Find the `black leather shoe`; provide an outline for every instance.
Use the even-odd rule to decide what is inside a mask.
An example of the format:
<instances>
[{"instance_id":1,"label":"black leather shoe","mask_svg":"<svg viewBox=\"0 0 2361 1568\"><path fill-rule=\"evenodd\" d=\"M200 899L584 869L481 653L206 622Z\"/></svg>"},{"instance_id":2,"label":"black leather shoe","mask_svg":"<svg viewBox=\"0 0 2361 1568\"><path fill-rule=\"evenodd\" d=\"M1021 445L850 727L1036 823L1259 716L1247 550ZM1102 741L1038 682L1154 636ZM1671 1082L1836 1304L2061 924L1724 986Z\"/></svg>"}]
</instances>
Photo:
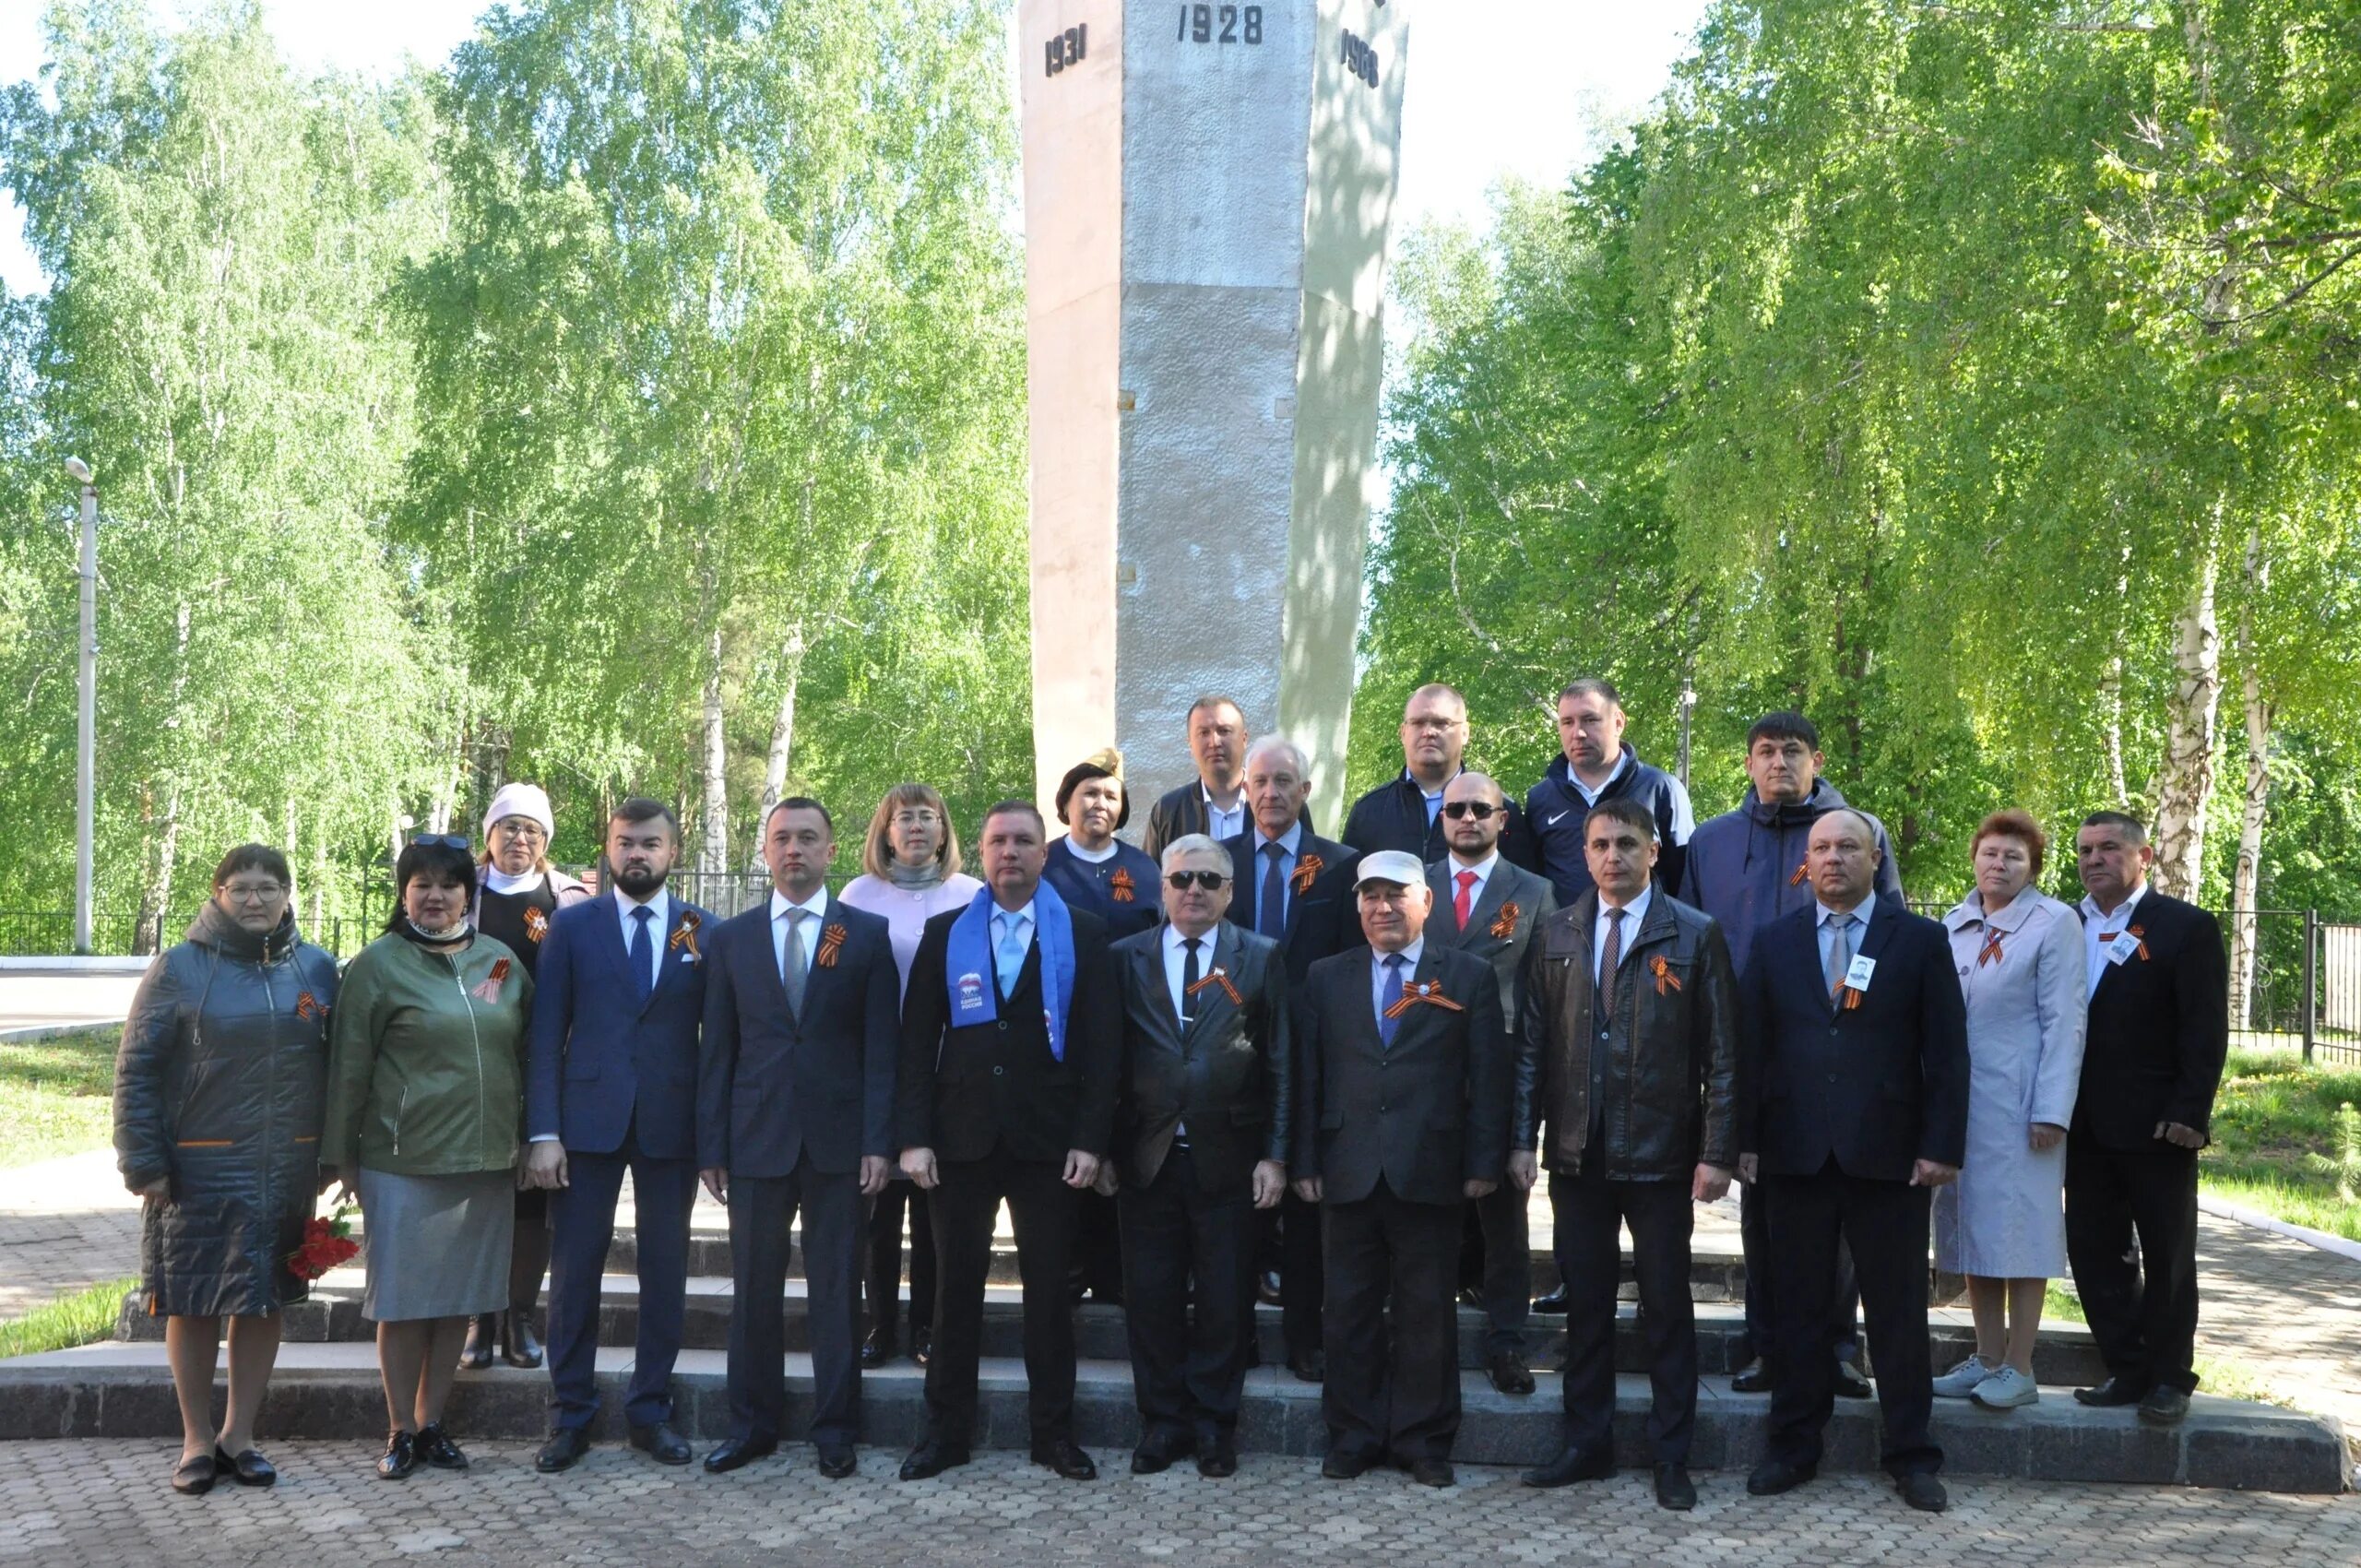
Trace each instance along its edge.
<instances>
[{"instance_id":1,"label":"black leather shoe","mask_svg":"<svg viewBox=\"0 0 2361 1568\"><path fill-rule=\"evenodd\" d=\"M536 1455L535 1468L540 1473L558 1473L572 1467L589 1451L591 1444L586 1429L569 1427L555 1429Z\"/></svg>"},{"instance_id":2,"label":"black leather shoe","mask_svg":"<svg viewBox=\"0 0 2361 1568\"><path fill-rule=\"evenodd\" d=\"M172 1490L184 1495L204 1495L215 1486L219 1465L215 1455L201 1454L184 1460L176 1467L172 1478Z\"/></svg>"},{"instance_id":3,"label":"black leather shoe","mask_svg":"<svg viewBox=\"0 0 2361 1568\"><path fill-rule=\"evenodd\" d=\"M1357 1479L1375 1467L1378 1461L1376 1455L1357 1451L1331 1450L1323 1461L1322 1475L1328 1479L1346 1480Z\"/></svg>"},{"instance_id":4,"label":"black leather shoe","mask_svg":"<svg viewBox=\"0 0 2361 1568\"><path fill-rule=\"evenodd\" d=\"M688 1465L694 1457L691 1443L667 1421L645 1426L634 1425L630 1427L628 1440L631 1446L647 1454L658 1463L670 1466Z\"/></svg>"},{"instance_id":5,"label":"black leather shoe","mask_svg":"<svg viewBox=\"0 0 2361 1568\"><path fill-rule=\"evenodd\" d=\"M911 1337L910 1358L915 1363L922 1368L930 1364L931 1354L931 1328L913 1328Z\"/></svg>"},{"instance_id":6,"label":"black leather shoe","mask_svg":"<svg viewBox=\"0 0 2361 1568\"><path fill-rule=\"evenodd\" d=\"M927 1439L919 1443L904 1460L899 1470L899 1479L907 1481L931 1479L950 1468L967 1465L970 1459L969 1451L965 1446L955 1446L935 1439Z\"/></svg>"},{"instance_id":7,"label":"black leather shoe","mask_svg":"<svg viewBox=\"0 0 2361 1568\"><path fill-rule=\"evenodd\" d=\"M1758 1358L1733 1375L1730 1382L1731 1392L1744 1394L1768 1393L1773 1391L1773 1381L1767 1363Z\"/></svg>"},{"instance_id":8,"label":"black leather shoe","mask_svg":"<svg viewBox=\"0 0 2361 1568\"><path fill-rule=\"evenodd\" d=\"M2111 1376L2095 1387L2075 1389L2073 1396L2076 1401L2086 1406L2099 1408L2113 1408L2141 1404L2150 1393L2148 1386L2133 1384L2119 1376Z\"/></svg>"},{"instance_id":9,"label":"black leather shoe","mask_svg":"<svg viewBox=\"0 0 2361 1568\"><path fill-rule=\"evenodd\" d=\"M1492 1386L1501 1393L1511 1396L1530 1396L1535 1392L1536 1384L1533 1375L1521 1354L1513 1350L1496 1352L1489 1360L1488 1373Z\"/></svg>"},{"instance_id":10,"label":"black leather shoe","mask_svg":"<svg viewBox=\"0 0 2361 1568\"><path fill-rule=\"evenodd\" d=\"M1783 1460L1770 1459L1760 1464L1750 1475L1747 1484L1750 1494L1760 1496L1776 1495L1795 1489L1816 1478L1816 1465L1796 1465Z\"/></svg>"},{"instance_id":11,"label":"black leather shoe","mask_svg":"<svg viewBox=\"0 0 2361 1568\"><path fill-rule=\"evenodd\" d=\"M1655 1493L1659 1506L1669 1511L1690 1511L1695 1507L1697 1497L1696 1491L1684 1465L1663 1462L1655 1467Z\"/></svg>"},{"instance_id":12,"label":"black leather shoe","mask_svg":"<svg viewBox=\"0 0 2361 1568\"><path fill-rule=\"evenodd\" d=\"M1158 1432L1144 1440L1133 1452L1130 1467L1134 1474L1153 1474L1164 1471L1179 1459L1187 1456L1196 1446L1191 1436Z\"/></svg>"},{"instance_id":13,"label":"black leather shoe","mask_svg":"<svg viewBox=\"0 0 2361 1568\"><path fill-rule=\"evenodd\" d=\"M1407 1467L1408 1475L1416 1484L1438 1488L1453 1487L1456 1479L1453 1468L1448 1460L1431 1457L1423 1457L1411 1461Z\"/></svg>"},{"instance_id":14,"label":"black leather shoe","mask_svg":"<svg viewBox=\"0 0 2361 1568\"><path fill-rule=\"evenodd\" d=\"M836 1479L849 1478L856 1473L858 1467L855 1449L849 1445L832 1445L820 1449L817 1470L825 1479Z\"/></svg>"},{"instance_id":15,"label":"black leather shoe","mask_svg":"<svg viewBox=\"0 0 2361 1568\"><path fill-rule=\"evenodd\" d=\"M380 1479L406 1480L418 1468L419 1457L416 1447L416 1433L397 1431L391 1433L385 1452L375 1463L375 1474Z\"/></svg>"},{"instance_id":16,"label":"black leather shoe","mask_svg":"<svg viewBox=\"0 0 2361 1568\"><path fill-rule=\"evenodd\" d=\"M1908 1473L1895 1479L1897 1490L1905 1503L1915 1510L1931 1513L1940 1513L1946 1511L1948 1501L1946 1489L1935 1475L1925 1473Z\"/></svg>"},{"instance_id":17,"label":"black leather shoe","mask_svg":"<svg viewBox=\"0 0 2361 1568\"><path fill-rule=\"evenodd\" d=\"M708 1474L722 1474L736 1470L753 1461L775 1454L778 1446L776 1438L757 1439L732 1437L725 1440L709 1452L703 1462L703 1469Z\"/></svg>"},{"instance_id":18,"label":"black leather shoe","mask_svg":"<svg viewBox=\"0 0 2361 1568\"><path fill-rule=\"evenodd\" d=\"M1570 1310L1565 1288L1561 1285L1543 1296L1534 1299L1531 1303L1531 1311L1539 1313L1564 1314Z\"/></svg>"},{"instance_id":19,"label":"black leather shoe","mask_svg":"<svg viewBox=\"0 0 2361 1568\"><path fill-rule=\"evenodd\" d=\"M1299 1353L1290 1353L1287 1363L1288 1371L1300 1381L1311 1383L1321 1383L1324 1381L1325 1366L1324 1350L1317 1348Z\"/></svg>"},{"instance_id":20,"label":"black leather shoe","mask_svg":"<svg viewBox=\"0 0 2361 1568\"><path fill-rule=\"evenodd\" d=\"M251 1487L268 1487L274 1485L279 1476L274 1466L256 1450L249 1447L233 1456L217 1444L214 1457L216 1472L231 1474L239 1484Z\"/></svg>"},{"instance_id":21,"label":"black leather shoe","mask_svg":"<svg viewBox=\"0 0 2361 1568\"><path fill-rule=\"evenodd\" d=\"M2190 1404L2189 1395L2169 1385L2158 1384L2150 1390L2138 1407L2138 1419L2144 1424L2162 1426L2178 1424L2188 1415Z\"/></svg>"},{"instance_id":22,"label":"black leather shoe","mask_svg":"<svg viewBox=\"0 0 2361 1568\"><path fill-rule=\"evenodd\" d=\"M1048 1467L1063 1479L1074 1480L1097 1479L1097 1472L1093 1457L1069 1439L1060 1438L1045 1442L1036 1442L1031 1448L1031 1461Z\"/></svg>"},{"instance_id":23,"label":"black leather shoe","mask_svg":"<svg viewBox=\"0 0 2361 1568\"><path fill-rule=\"evenodd\" d=\"M1575 1447L1568 1446L1550 1463L1524 1472L1520 1479L1528 1487L1549 1489L1582 1481L1611 1479L1616 1472L1611 1452L1585 1453Z\"/></svg>"},{"instance_id":24,"label":"black leather shoe","mask_svg":"<svg viewBox=\"0 0 2361 1568\"><path fill-rule=\"evenodd\" d=\"M489 1369L493 1358L497 1318L495 1313L469 1317L468 1333L458 1363L462 1370L480 1371Z\"/></svg>"},{"instance_id":25,"label":"black leather shoe","mask_svg":"<svg viewBox=\"0 0 2361 1568\"><path fill-rule=\"evenodd\" d=\"M1226 1479L1236 1475L1238 1461L1234 1447L1228 1440L1221 1439L1202 1446L1197 1456L1197 1468L1200 1475L1207 1479Z\"/></svg>"},{"instance_id":26,"label":"black leather shoe","mask_svg":"<svg viewBox=\"0 0 2361 1568\"><path fill-rule=\"evenodd\" d=\"M513 1309L502 1318L503 1358L509 1366L524 1370L538 1369L544 1360L544 1348L535 1333L529 1311Z\"/></svg>"},{"instance_id":27,"label":"black leather shoe","mask_svg":"<svg viewBox=\"0 0 2361 1568\"><path fill-rule=\"evenodd\" d=\"M1259 1273L1257 1289L1258 1299L1264 1305L1280 1305L1282 1298L1282 1284L1279 1273L1275 1269L1265 1269Z\"/></svg>"},{"instance_id":28,"label":"black leather shoe","mask_svg":"<svg viewBox=\"0 0 2361 1568\"><path fill-rule=\"evenodd\" d=\"M894 1334L874 1330L864 1339L859 1353L860 1365L865 1370L875 1370L891 1361L898 1352Z\"/></svg>"},{"instance_id":29,"label":"black leather shoe","mask_svg":"<svg viewBox=\"0 0 2361 1568\"><path fill-rule=\"evenodd\" d=\"M1852 1362L1840 1360L1836 1363L1833 1391L1840 1397L1865 1399L1873 1396L1873 1389L1869 1379Z\"/></svg>"},{"instance_id":30,"label":"black leather shoe","mask_svg":"<svg viewBox=\"0 0 2361 1568\"><path fill-rule=\"evenodd\" d=\"M432 1467L449 1470L466 1470L469 1464L468 1457L450 1437L440 1421L421 1428L414 1440L417 1455L421 1461Z\"/></svg>"},{"instance_id":31,"label":"black leather shoe","mask_svg":"<svg viewBox=\"0 0 2361 1568\"><path fill-rule=\"evenodd\" d=\"M1458 1304L1464 1307L1479 1310L1485 1308L1486 1302L1480 1287L1473 1286L1465 1286L1459 1291L1457 1297Z\"/></svg>"}]
</instances>

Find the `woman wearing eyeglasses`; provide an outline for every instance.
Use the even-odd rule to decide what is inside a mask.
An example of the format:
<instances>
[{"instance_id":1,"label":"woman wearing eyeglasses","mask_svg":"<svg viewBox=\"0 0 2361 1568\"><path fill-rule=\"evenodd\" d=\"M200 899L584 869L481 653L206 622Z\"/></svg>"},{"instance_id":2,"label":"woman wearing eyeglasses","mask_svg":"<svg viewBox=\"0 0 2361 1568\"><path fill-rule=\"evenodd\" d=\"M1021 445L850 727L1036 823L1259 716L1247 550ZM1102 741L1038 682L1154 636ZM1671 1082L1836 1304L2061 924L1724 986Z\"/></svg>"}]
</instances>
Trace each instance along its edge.
<instances>
[{"instance_id":1,"label":"woman wearing eyeglasses","mask_svg":"<svg viewBox=\"0 0 2361 1568\"><path fill-rule=\"evenodd\" d=\"M1163 919L1159 867L1144 852L1114 837L1127 822L1129 803L1121 752L1106 747L1065 773L1055 799L1057 816L1069 832L1049 845L1043 876L1068 904L1096 916L1108 925L1110 942L1157 927Z\"/></svg>"},{"instance_id":2,"label":"woman wearing eyeglasses","mask_svg":"<svg viewBox=\"0 0 2361 1568\"><path fill-rule=\"evenodd\" d=\"M323 1183L318 1165L327 1022L338 986L333 957L301 939L292 912L291 868L279 850L250 843L231 851L215 870L211 897L180 944L160 956L143 979L123 1033L115 1072L113 1139L125 1187L142 1196L142 1283L150 1314L165 1318L167 1352L184 1425L184 1443L172 1483L183 1494L203 1494L222 1476L250 1486L272 1485L277 1471L253 1445L253 1426L276 1359L286 1304L305 1299L309 1282L290 1268ZM229 1391L225 1420L217 1430L210 1416L213 1376L224 1318L228 1321Z\"/></svg>"},{"instance_id":3,"label":"woman wearing eyeglasses","mask_svg":"<svg viewBox=\"0 0 2361 1568\"><path fill-rule=\"evenodd\" d=\"M476 928L511 949L528 974L534 974L540 946L557 909L591 899L589 889L552 867L547 852L555 826L547 792L533 784L511 782L496 792L487 813ZM496 1341L507 1364L527 1370L540 1366L544 1355L532 1320L550 1258L549 1189L528 1187L517 1191L506 1311L471 1319L459 1363L471 1371L490 1367Z\"/></svg>"},{"instance_id":4,"label":"woman wearing eyeglasses","mask_svg":"<svg viewBox=\"0 0 2361 1568\"><path fill-rule=\"evenodd\" d=\"M887 791L872 817L862 849L863 872L836 895L843 903L885 918L896 963L904 987L926 921L937 913L967 906L983 885L963 872L958 838L939 792L923 783L904 783ZM866 1277L871 1327L860 1355L863 1367L880 1367L897 1354L902 1239L905 1207L908 1212L911 1252L910 1350L921 1366L929 1360L934 1303L934 1251L927 1206L897 1168L884 1192L873 1200L870 1221L870 1253Z\"/></svg>"},{"instance_id":5,"label":"woman wearing eyeglasses","mask_svg":"<svg viewBox=\"0 0 2361 1568\"><path fill-rule=\"evenodd\" d=\"M374 1323L391 1431L376 1474L403 1480L421 1463L443 1469L466 1469L469 1461L441 1423L469 1318L507 1306L522 1099L522 1053L532 992L531 975L508 945L469 925L478 869L463 836L423 836L404 849L394 868L398 904L386 934L365 947L347 969L333 1027L321 1161L360 1200L366 1226L364 1316Z\"/></svg>"}]
</instances>

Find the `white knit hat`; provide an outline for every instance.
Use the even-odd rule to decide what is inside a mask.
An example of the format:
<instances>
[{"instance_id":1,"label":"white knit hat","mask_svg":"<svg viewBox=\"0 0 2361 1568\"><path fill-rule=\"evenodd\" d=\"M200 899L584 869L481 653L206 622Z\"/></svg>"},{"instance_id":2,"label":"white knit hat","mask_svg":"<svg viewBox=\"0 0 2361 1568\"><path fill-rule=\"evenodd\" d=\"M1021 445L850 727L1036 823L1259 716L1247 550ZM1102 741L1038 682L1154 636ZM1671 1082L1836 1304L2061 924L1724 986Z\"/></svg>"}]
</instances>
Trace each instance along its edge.
<instances>
[{"instance_id":1,"label":"white knit hat","mask_svg":"<svg viewBox=\"0 0 2361 1568\"><path fill-rule=\"evenodd\" d=\"M508 817L520 817L538 823L546 837L554 837L553 815L548 795L539 785L511 781L497 790L483 818L486 830Z\"/></svg>"}]
</instances>

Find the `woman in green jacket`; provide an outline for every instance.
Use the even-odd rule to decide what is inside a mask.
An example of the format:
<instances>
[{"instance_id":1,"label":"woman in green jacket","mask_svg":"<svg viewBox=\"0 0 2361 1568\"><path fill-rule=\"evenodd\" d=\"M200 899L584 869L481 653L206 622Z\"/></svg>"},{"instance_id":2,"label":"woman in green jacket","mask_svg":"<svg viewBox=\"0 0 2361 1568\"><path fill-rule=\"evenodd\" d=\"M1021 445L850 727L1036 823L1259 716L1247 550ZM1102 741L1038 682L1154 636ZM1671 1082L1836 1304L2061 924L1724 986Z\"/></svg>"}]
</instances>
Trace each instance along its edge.
<instances>
[{"instance_id":1,"label":"woman in green jacket","mask_svg":"<svg viewBox=\"0 0 2361 1568\"><path fill-rule=\"evenodd\" d=\"M428 836L412 840L395 866L399 906L385 934L357 956L346 972L334 1016L321 1160L359 1197L365 1221L365 1316L377 1324L378 1357L392 1431L376 1472L386 1479L405 1479L421 1464L457 1470L469 1462L441 1424L469 1317L506 1306L521 1099L520 1056L531 994L531 976L507 946L469 928L477 873L464 837Z\"/></svg>"}]
</instances>

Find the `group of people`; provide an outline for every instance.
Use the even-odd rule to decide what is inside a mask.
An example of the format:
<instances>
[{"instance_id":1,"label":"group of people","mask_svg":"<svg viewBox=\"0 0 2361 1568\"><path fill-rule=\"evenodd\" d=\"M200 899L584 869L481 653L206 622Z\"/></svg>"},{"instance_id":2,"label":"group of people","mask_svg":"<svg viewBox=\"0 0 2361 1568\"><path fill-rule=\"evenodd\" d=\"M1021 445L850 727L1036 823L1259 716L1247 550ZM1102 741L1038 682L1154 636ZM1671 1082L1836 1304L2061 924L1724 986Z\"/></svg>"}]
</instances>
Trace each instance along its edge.
<instances>
[{"instance_id":1,"label":"group of people","mask_svg":"<svg viewBox=\"0 0 2361 1568\"><path fill-rule=\"evenodd\" d=\"M146 1197L145 1285L166 1330L185 1431L176 1488L272 1479L252 1431L284 1308L309 1288L290 1261L321 1191L357 1194L390 1431L379 1475L467 1466L442 1412L462 1360L533 1357L532 1299L547 1257L552 1430L537 1464L562 1471L589 1449L600 1286L625 1175L635 1202L640 1311L624 1412L632 1444L663 1464L692 1461L670 1406L697 1187L727 1206L732 1273L728 1434L703 1460L722 1474L775 1453L786 1433L784 1299L792 1239L801 1251L814 1388L809 1433L823 1475L853 1474L861 1371L897 1354L903 1219L911 1239L910 1348L925 1366L925 1430L899 1473L922 1479L968 1460L997 1212L1014 1220L1033 1459L1077 1480L1097 1473L1074 1434L1075 1289L1123 1301L1142 1432L1131 1468L1230 1475L1259 1295L1276 1296L1290 1372L1323 1384L1327 1477L1347 1480L1386 1462L1445 1486L1461 1412L1457 1301L1481 1304L1487 1375L1506 1395L1529 1395L1528 1313L1565 1313L1564 1443L1525 1480L1547 1488L1611 1475L1619 1231L1629 1226L1653 1405L1644 1430L1658 1502L1687 1509L1699 1355L1690 1284L1693 1206L1742 1185L1750 1360L1732 1387L1770 1392L1770 1443L1748 1489L1775 1494L1811 1479L1836 1396L1871 1392L1855 1340L1857 1297L1882 1413L1882 1463L1912 1507L1944 1507L1932 1399L2025 1406L2045 1281L2071 1269L2109 1377L2076 1398L2177 1422L2193 1388L2195 1170L2227 1042L2224 950L2212 917L2150 888L2142 825L2103 811L2078 827L2079 907L2037 890L2048 838L2024 813L1995 813L1974 836L1975 889L1939 922L1909 911L1882 826L1830 786L1810 721L1779 711L1752 726L1738 808L1697 825L1682 784L1633 754L1612 685L1581 679L1559 695L1561 756L1519 802L1465 763L1466 707L1448 686L1422 687L1404 712L1404 772L1354 803L1338 841L1312 831L1307 756L1212 695L1188 716L1199 778L1155 802L1140 849L1115 837L1131 816L1121 756L1104 751L1064 776L1055 837L1033 802L1003 801L981 817L973 878L941 795L921 783L889 790L860 845L861 875L831 893L836 828L820 801L782 799L761 825L769 898L726 921L669 894L679 825L662 802L634 797L613 811L596 896L550 868L547 796L512 784L491 807L482 861L462 837L421 836L399 853L391 925L343 973L295 932L284 857L252 845L223 859L205 913L142 985L118 1062L116 1141L125 1182ZM1929 1239L1938 1267L1967 1276L1976 1349L1937 1378L1928 1336ZM1527 1200L1547 1170L1559 1289L1532 1301ZM208 1411L222 1318L231 1343L227 1420Z\"/></svg>"}]
</instances>

